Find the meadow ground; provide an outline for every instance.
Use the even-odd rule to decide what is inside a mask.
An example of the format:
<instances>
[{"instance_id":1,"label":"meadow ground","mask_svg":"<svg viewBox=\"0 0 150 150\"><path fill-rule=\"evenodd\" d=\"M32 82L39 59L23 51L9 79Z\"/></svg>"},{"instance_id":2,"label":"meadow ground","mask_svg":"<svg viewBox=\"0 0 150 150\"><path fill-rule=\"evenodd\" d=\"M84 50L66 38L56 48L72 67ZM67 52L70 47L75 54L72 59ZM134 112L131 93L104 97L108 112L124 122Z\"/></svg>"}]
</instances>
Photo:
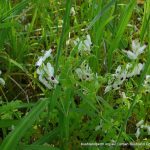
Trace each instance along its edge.
<instances>
[{"instance_id":1,"label":"meadow ground","mask_svg":"<svg viewBox=\"0 0 150 150\"><path fill-rule=\"evenodd\" d=\"M0 140L0 150L76 150L80 149L95 150L125 150L129 149L141 150L150 149L150 64L150 0L144 0L52 0L14 0L10 1L4 0L0 2Z\"/></svg>"}]
</instances>

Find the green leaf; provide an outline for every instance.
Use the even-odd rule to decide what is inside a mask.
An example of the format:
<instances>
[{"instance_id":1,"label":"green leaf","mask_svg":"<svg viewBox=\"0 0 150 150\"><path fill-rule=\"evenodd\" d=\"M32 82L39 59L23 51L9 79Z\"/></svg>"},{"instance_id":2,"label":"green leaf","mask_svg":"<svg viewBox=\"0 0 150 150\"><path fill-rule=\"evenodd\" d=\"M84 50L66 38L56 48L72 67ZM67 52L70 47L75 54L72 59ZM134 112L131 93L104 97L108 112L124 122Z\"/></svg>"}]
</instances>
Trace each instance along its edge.
<instances>
[{"instance_id":1,"label":"green leaf","mask_svg":"<svg viewBox=\"0 0 150 150\"><path fill-rule=\"evenodd\" d=\"M149 14L150 6L150 2L146 1L144 4L144 15L142 21L142 25L140 31L140 38L142 42L144 38L144 35L145 37L147 33L148 33L150 32L146 32L148 27L150 23L149 24L150 20L150 12Z\"/></svg>"},{"instance_id":2,"label":"green leaf","mask_svg":"<svg viewBox=\"0 0 150 150\"><path fill-rule=\"evenodd\" d=\"M23 7L24 9L27 4L28 4L29 0L24 0L22 1L15 6L9 10L5 11L7 12L0 11L1 12L0 17L0 22L3 22L7 20L8 19L12 18L16 15L21 11L22 11ZM7 5L9 4L6 4L5 8ZM7 3L9 2L5 2Z\"/></svg>"},{"instance_id":3,"label":"green leaf","mask_svg":"<svg viewBox=\"0 0 150 150\"><path fill-rule=\"evenodd\" d=\"M102 16L108 11L115 2L115 0L112 0L111 2L106 5L103 9L104 10L100 10L100 11L94 18L90 23L88 27L86 28L89 30L101 17Z\"/></svg>"},{"instance_id":4,"label":"green leaf","mask_svg":"<svg viewBox=\"0 0 150 150\"><path fill-rule=\"evenodd\" d=\"M37 145L46 143L51 141L55 139L56 139L56 138L59 134L59 130L60 132L59 128L55 128L54 130L47 134L46 134L43 136L38 140L34 143L33 144L33 145Z\"/></svg>"},{"instance_id":5,"label":"green leaf","mask_svg":"<svg viewBox=\"0 0 150 150\"><path fill-rule=\"evenodd\" d=\"M0 149L5 150L15 150L18 142L23 136L26 132L32 125L34 122L45 108L47 105L47 100L40 100L34 108L29 112L27 116L25 116L15 128L4 140L0 148Z\"/></svg>"},{"instance_id":6,"label":"green leaf","mask_svg":"<svg viewBox=\"0 0 150 150\"><path fill-rule=\"evenodd\" d=\"M121 17L121 19L118 25L117 29L118 29L116 33L114 34L116 34L114 39L112 41L110 47L108 51L108 58L107 56L108 60L108 68L110 72L111 68L112 62L112 57L113 51L117 48L122 37L127 25L132 14L132 12L136 3L136 0L134 0L130 2L124 11Z\"/></svg>"}]
</instances>

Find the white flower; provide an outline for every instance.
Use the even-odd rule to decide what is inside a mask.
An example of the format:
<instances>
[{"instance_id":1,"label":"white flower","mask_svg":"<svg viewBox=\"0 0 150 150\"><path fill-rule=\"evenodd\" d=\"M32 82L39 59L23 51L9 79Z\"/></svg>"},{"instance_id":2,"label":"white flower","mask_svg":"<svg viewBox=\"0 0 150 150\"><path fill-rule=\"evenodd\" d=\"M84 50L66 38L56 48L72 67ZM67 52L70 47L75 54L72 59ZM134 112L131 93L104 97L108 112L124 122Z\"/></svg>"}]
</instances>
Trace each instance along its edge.
<instances>
[{"instance_id":1,"label":"white flower","mask_svg":"<svg viewBox=\"0 0 150 150\"><path fill-rule=\"evenodd\" d=\"M147 130L149 136L150 134L150 126L147 126Z\"/></svg>"},{"instance_id":2,"label":"white flower","mask_svg":"<svg viewBox=\"0 0 150 150\"><path fill-rule=\"evenodd\" d=\"M36 63L36 66L39 66L37 67L41 66L44 61L49 57L51 57L51 54L52 50L50 49L47 51L45 51L44 56L39 57L39 59Z\"/></svg>"},{"instance_id":3,"label":"white flower","mask_svg":"<svg viewBox=\"0 0 150 150\"><path fill-rule=\"evenodd\" d=\"M79 69L78 67L75 71L79 78L82 80L90 81L93 80L93 75L95 74L93 74L91 69L87 63L86 62L85 60L81 65Z\"/></svg>"},{"instance_id":4,"label":"white flower","mask_svg":"<svg viewBox=\"0 0 150 150\"><path fill-rule=\"evenodd\" d=\"M106 93L113 89L113 90L117 90L120 89L120 85L122 85L125 80L127 76L127 71L126 70L122 70L121 66L119 65L116 70L114 75L113 73L112 76L110 80L108 80L108 84L105 89L105 92L103 93Z\"/></svg>"},{"instance_id":5,"label":"white flower","mask_svg":"<svg viewBox=\"0 0 150 150\"><path fill-rule=\"evenodd\" d=\"M75 16L76 13L74 7L71 7L70 14L73 16Z\"/></svg>"},{"instance_id":6,"label":"white flower","mask_svg":"<svg viewBox=\"0 0 150 150\"><path fill-rule=\"evenodd\" d=\"M92 44L90 35L89 34L85 37L87 38L83 41L78 38L74 41L74 45L79 47L78 48L78 49L81 54L84 52L88 53L89 54L91 50L91 46Z\"/></svg>"},{"instance_id":7,"label":"white flower","mask_svg":"<svg viewBox=\"0 0 150 150\"><path fill-rule=\"evenodd\" d=\"M128 58L129 58L133 60L137 59L138 56L143 53L146 47L146 45L143 45L141 48L139 41L137 40L133 40L132 43L132 51L129 50L129 51L122 50L127 54Z\"/></svg>"},{"instance_id":8,"label":"white flower","mask_svg":"<svg viewBox=\"0 0 150 150\"><path fill-rule=\"evenodd\" d=\"M45 79L47 78L45 78L41 75L39 75L39 81L43 84L49 89L52 89L51 83L50 85L49 82Z\"/></svg>"},{"instance_id":9,"label":"white flower","mask_svg":"<svg viewBox=\"0 0 150 150\"><path fill-rule=\"evenodd\" d=\"M57 78L54 78L54 69L50 63L47 63L47 70L44 70L47 72L48 76L47 78L53 83L56 84L60 83L55 79Z\"/></svg>"},{"instance_id":10,"label":"white flower","mask_svg":"<svg viewBox=\"0 0 150 150\"><path fill-rule=\"evenodd\" d=\"M90 51L91 49L90 48L92 44L90 35L88 34L86 37L85 41L84 39L85 48L86 46L85 51Z\"/></svg>"},{"instance_id":11,"label":"white flower","mask_svg":"<svg viewBox=\"0 0 150 150\"><path fill-rule=\"evenodd\" d=\"M52 51L51 49L47 51L46 50L43 56L39 57L39 59L36 63L37 68L38 67L36 71L39 76L39 81L43 84L49 89L52 89L57 83L58 85L58 81L54 76L54 69L52 65L50 64L52 63L47 62L49 63L45 64L45 60L50 57L51 57L51 53Z\"/></svg>"},{"instance_id":12,"label":"white flower","mask_svg":"<svg viewBox=\"0 0 150 150\"><path fill-rule=\"evenodd\" d=\"M5 86L5 82L3 78L0 78L0 84L3 86Z\"/></svg>"},{"instance_id":13,"label":"white flower","mask_svg":"<svg viewBox=\"0 0 150 150\"><path fill-rule=\"evenodd\" d=\"M140 133L140 128L138 128L135 134L136 138L138 139L140 135L141 131Z\"/></svg>"},{"instance_id":14,"label":"white flower","mask_svg":"<svg viewBox=\"0 0 150 150\"><path fill-rule=\"evenodd\" d=\"M138 75L140 75L141 72L144 68L144 64L145 66L144 62L142 65L142 63L138 63L138 64L134 66L133 70L130 72L129 72L127 76L130 77Z\"/></svg>"},{"instance_id":15,"label":"white flower","mask_svg":"<svg viewBox=\"0 0 150 150\"><path fill-rule=\"evenodd\" d=\"M149 136L150 134L150 126L146 124L144 124L144 120L139 121L136 125L137 126L137 130L135 134L137 138L138 138L140 134L140 130L143 129L147 129L147 132Z\"/></svg>"},{"instance_id":16,"label":"white flower","mask_svg":"<svg viewBox=\"0 0 150 150\"><path fill-rule=\"evenodd\" d=\"M54 76L54 69L50 63L49 62L45 65L46 64L42 64L42 66L40 66L37 70L37 74L39 75L39 79L41 83L42 83L49 89L53 88L53 86L59 83L58 81Z\"/></svg>"},{"instance_id":17,"label":"white flower","mask_svg":"<svg viewBox=\"0 0 150 150\"><path fill-rule=\"evenodd\" d=\"M111 90L112 90L112 85L107 85L105 89L104 94L105 94Z\"/></svg>"},{"instance_id":18,"label":"white flower","mask_svg":"<svg viewBox=\"0 0 150 150\"><path fill-rule=\"evenodd\" d=\"M141 47L140 48L140 44L138 40L133 40L132 43L132 49L134 53L135 51L135 54L139 55L143 53L145 48L146 48L146 45L145 45Z\"/></svg>"},{"instance_id":19,"label":"white flower","mask_svg":"<svg viewBox=\"0 0 150 150\"><path fill-rule=\"evenodd\" d=\"M100 130L101 126L99 125L95 127L95 131L96 131Z\"/></svg>"},{"instance_id":20,"label":"white flower","mask_svg":"<svg viewBox=\"0 0 150 150\"><path fill-rule=\"evenodd\" d=\"M150 75L146 75L146 79L144 81L145 84L149 84L150 86Z\"/></svg>"},{"instance_id":21,"label":"white flower","mask_svg":"<svg viewBox=\"0 0 150 150\"><path fill-rule=\"evenodd\" d=\"M150 93L150 75L146 75L146 77L143 84L144 90L146 93Z\"/></svg>"},{"instance_id":22,"label":"white flower","mask_svg":"<svg viewBox=\"0 0 150 150\"><path fill-rule=\"evenodd\" d=\"M115 72L117 76L118 75L121 73L121 66L119 65L116 70Z\"/></svg>"},{"instance_id":23,"label":"white flower","mask_svg":"<svg viewBox=\"0 0 150 150\"><path fill-rule=\"evenodd\" d=\"M143 126L144 120L141 120L135 125L138 127L140 127L142 124Z\"/></svg>"},{"instance_id":24,"label":"white flower","mask_svg":"<svg viewBox=\"0 0 150 150\"><path fill-rule=\"evenodd\" d=\"M5 86L5 82L3 78L0 78L0 85ZM0 76L2 73L0 69L0 71Z\"/></svg>"}]
</instances>

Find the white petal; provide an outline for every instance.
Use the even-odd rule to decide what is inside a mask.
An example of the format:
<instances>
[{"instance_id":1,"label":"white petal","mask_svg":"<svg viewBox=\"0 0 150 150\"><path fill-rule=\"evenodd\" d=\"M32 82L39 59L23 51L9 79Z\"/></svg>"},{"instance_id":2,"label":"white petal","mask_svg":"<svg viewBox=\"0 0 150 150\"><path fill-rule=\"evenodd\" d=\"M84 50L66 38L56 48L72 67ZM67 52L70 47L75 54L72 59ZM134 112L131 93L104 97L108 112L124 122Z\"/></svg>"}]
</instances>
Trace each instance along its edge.
<instances>
[{"instance_id":1,"label":"white petal","mask_svg":"<svg viewBox=\"0 0 150 150\"><path fill-rule=\"evenodd\" d=\"M47 52L46 50L45 53L43 57L43 61L45 61L49 56L50 58L51 54L52 50L50 48Z\"/></svg>"},{"instance_id":2,"label":"white petal","mask_svg":"<svg viewBox=\"0 0 150 150\"><path fill-rule=\"evenodd\" d=\"M51 54L52 50L50 48L49 50L45 52L44 56L39 57L37 63L36 61L36 66L41 66L44 61L49 57L51 56Z\"/></svg>"},{"instance_id":3,"label":"white petal","mask_svg":"<svg viewBox=\"0 0 150 150\"><path fill-rule=\"evenodd\" d=\"M3 78L0 78L0 84L3 86L5 86L5 82Z\"/></svg>"},{"instance_id":4,"label":"white petal","mask_svg":"<svg viewBox=\"0 0 150 150\"><path fill-rule=\"evenodd\" d=\"M82 80L82 77L83 73L81 69L79 68L78 67L75 71L80 79Z\"/></svg>"},{"instance_id":5,"label":"white petal","mask_svg":"<svg viewBox=\"0 0 150 150\"><path fill-rule=\"evenodd\" d=\"M127 63L126 68L126 69L128 73L129 69L131 69L133 65L131 63Z\"/></svg>"},{"instance_id":6,"label":"white petal","mask_svg":"<svg viewBox=\"0 0 150 150\"><path fill-rule=\"evenodd\" d=\"M78 37L74 42L74 44L75 46L79 44L80 40Z\"/></svg>"},{"instance_id":7,"label":"white petal","mask_svg":"<svg viewBox=\"0 0 150 150\"><path fill-rule=\"evenodd\" d=\"M43 62L43 57L39 57L39 60L36 62L36 66L41 66Z\"/></svg>"},{"instance_id":8,"label":"white petal","mask_svg":"<svg viewBox=\"0 0 150 150\"><path fill-rule=\"evenodd\" d=\"M135 134L136 138L137 138L137 140L140 135L140 128L138 128Z\"/></svg>"},{"instance_id":9,"label":"white petal","mask_svg":"<svg viewBox=\"0 0 150 150\"><path fill-rule=\"evenodd\" d=\"M146 80L149 80L150 79L150 75L146 75Z\"/></svg>"},{"instance_id":10,"label":"white petal","mask_svg":"<svg viewBox=\"0 0 150 150\"><path fill-rule=\"evenodd\" d=\"M142 70L143 70L144 66L145 65L140 63L134 67L132 73L131 71L132 76L139 75Z\"/></svg>"},{"instance_id":11,"label":"white petal","mask_svg":"<svg viewBox=\"0 0 150 150\"><path fill-rule=\"evenodd\" d=\"M38 67L36 71L38 75L43 75L44 74L44 70L40 67L39 68Z\"/></svg>"},{"instance_id":12,"label":"white petal","mask_svg":"<svg viewBox=\"0 0 150 150\"><path fill-rule=\"evenodd\" d=\"M54 76L54 69L50 63L48 61L47 66L47 72L49 76Z\"/></svg>"},{"instance_id":13,"label":"white petal","mask_svg":"<svg viewBox=\"0 0 150 150\"><path fill-rule=\"evenodd\" d=\"M85 40L84 41L85 46L88 48L90 48L91 44L92 44L90 35L87 35L87 39Z\"/></svg>"},{"instance_id":14,"label":"white petal","mask_svg":"<svg viewBox=\"0 0 150 150\"><path fill-rule=\"evenodd\" d=\"M116 90L120 89L121 81L118 80L114 82L112 86L114 90Z\"/></svg>"},{"instance_id":15,"label":"white petal","mask_svg":"<svg viewBox=\"0 0 150 150\"><path fill-rule=\"evenodd\" d=\"M138 52L136 51L140 48L140 44L138 40L136 39L137 40L133 40L132 43L132 48L133 52Z\"/></svg>"},{"instance_id":16,"label":"white petal","mask_svg":"<svg viewBox=\"0 0 150 150\"><path fill-rule=\"evenodd\" d=\"M115 72L116 74L120 74L121 70L121 66L119 65L116 70Z\"/></svg>"},{"instance_id":17,"label":"white petal","mask_svg":"<svg viewBox=\"0 0 150 150\"><path fill-rule=\"evenodd\" d=\"M149 136L150 134L150 126L147 126L147 130Z\"/></svg>"},{"instance_id":18,"label":"white petal","mask_svg":"<svg viewBox=\"0 0 150 150\"><path fill-rule=\"evenodd\" d=\"M140 127L144 122L144 120L140 120L136 125L138 127Z\"/></svg>"},{"instance_id":19,"label":"white petal","mask_svg":"<svg viewBox=\"0 0 150 150\"><path fill-rule=\"evenodd\" d=\"M137 52L137 55L139 55L143 53L146 47L146 45L145 45L141 47L140 46Z\"/></svg>"},{"instance_id":20,"label":"white petal","mask_svg":"<svg viewBox=\"0 0 150 150\"><path fill-rule=\"evenodd\" d=\"M45 85L48 89L52 89L51 83L50 85L47 80L40 75L39 78L40 82Z\"/></svg>"},{"instance_id":21,"label":"white petal","mask_svg":"<svg viewBox=\"0 0 150 150\"><path fill-rule=\"evenodd\" d=\"M82 42L81 40L78 46L79 51L81 51L85 49L85 46Z\"/></svg>"},{"instance_id":22,"label":"white petal","mask_svg":"<svg viewBox=\"0 0 150 150\"><path fill-rule=\"evenodd\" d=\"M95 127L95 131L96 131L100 130L101 126L99 125Z\"/></svg>"},{"instance_id":23,"label":"white petal","mask_svg":"<svg viewBox=\"0 0 150 150\"><path fill-rule=\"evenodd\" d=\"M130 51L124 51L127 55L129 59L135 60L137 57L137 56L134 52Z\"/></svg>"},{"instance_id":24,"label":"white petal","mask_svg":"<svg viewBox=\"0 0 150 150\"><path fill-rule=\"evenodd\" d=\"M72 16L75 16L76 13L74 7L71 7L71 8L70 12Z\"/></svg>"},{"instance_id":25,"label":"white petal","mask_svg":"<svg viewBox=\"0 0 150 150\"><path fill-rule=\"evenodd\" d=\"M110 85L106 86L104 94L110 91L111 89L112 91L112 87L113 86Z\"/></svg>"}]
</instances>

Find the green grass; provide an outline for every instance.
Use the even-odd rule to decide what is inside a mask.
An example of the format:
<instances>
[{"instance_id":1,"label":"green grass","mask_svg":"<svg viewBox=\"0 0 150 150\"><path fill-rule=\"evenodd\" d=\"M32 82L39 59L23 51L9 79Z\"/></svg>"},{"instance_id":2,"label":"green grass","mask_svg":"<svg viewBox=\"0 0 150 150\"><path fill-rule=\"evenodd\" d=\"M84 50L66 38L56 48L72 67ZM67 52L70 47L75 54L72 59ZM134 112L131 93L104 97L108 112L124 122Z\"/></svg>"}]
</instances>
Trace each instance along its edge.
<instances>
[{"instance_id":1,"label":"green grass","mask_svg":"<svg viewBox=\"0 0 150 150\"><path fill-rule=\"evenodd\" d=\"M146 82L145 77L150 74L150 34L150 4L149 0L145 0L142 4L137 4L137 0L110 0L106 1L86 0L76 1L68 0L64 1L44 0L22 0L0 2L0 68L1 72L0 77L0 149L5 150L19 149L24 150L45 150L56 149L67 150L86 149L91 150L106 149L113 149L122 150L124 146L119 146L120 143L150 143L150 134L147 127L150 127L150 104L149 100L150 96L150 84L148 83L148 87L145 86ZM118 81L119 75L115 78L112 84L114 88L107 92L106 91L107 86L115 73L116 68L120 65L124 70L129 63L133 65L128 71L132 71L135 66L140 63L145 63L144 67L139 75L133 75L121 83L117 89L113 83ZM139 54L136 59L131 60L123 50L132 50L132 40L138 39L141 45L147 45L143 53ZM47 58L44 63L40 66L35 65L39 58L49 49L52 49L51 57ZM110 144L116 142L113 146L81 146L81 143L97 143L101 144L106 143ZM140 127L140 135L136 138L137 124L140 120L144 120L143 127ZM47 88L39 79L41 78L46 80L52 87L51 89ZM149 146L138 147L137 145L135 149L149 149ZM87 42L87 35L90 35L92 44ZM77 38L79 38L80 43L74 44ZM51 64L52 69L47 67L47 63ZM57 80L59 83L54 82L53 78ZM1 84L5 80L5 86ZM127 147L124 149L131 149Z\"/></svg>"}]
</instances>

